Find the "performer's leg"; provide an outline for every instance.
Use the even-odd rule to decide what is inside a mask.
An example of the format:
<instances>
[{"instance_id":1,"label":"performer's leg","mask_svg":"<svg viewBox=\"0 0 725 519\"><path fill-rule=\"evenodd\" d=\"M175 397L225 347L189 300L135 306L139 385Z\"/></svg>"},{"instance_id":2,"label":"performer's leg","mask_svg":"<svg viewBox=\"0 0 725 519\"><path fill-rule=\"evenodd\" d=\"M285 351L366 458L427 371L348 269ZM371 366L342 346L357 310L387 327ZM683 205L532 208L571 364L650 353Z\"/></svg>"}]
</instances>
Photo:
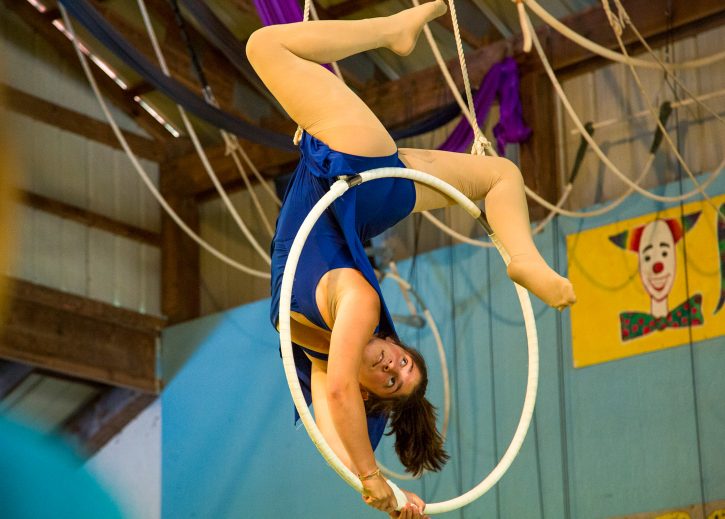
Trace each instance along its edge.
<instances>
[{"instance_id":1,"label":"performer's leg","mask_svg":"<svg viewBox=\"0 0 725 519\"><path fill-rule=\"evenodd\" d=\"M384 127L368 107L340 80L318 64L332 62L364 51L384 47L402 55L411 52L425 23L445 12L446 8L442 0L437 0L390 16L365 20L318 21L269 26L256 31L250 38L247 45L247 55L259 76L291 117L309 133L339 151L367 156L389 155L396 150L396 145Z\"/></svg>"},{"instance_id":2,"label":"performer's leg","mask_svg":"<svg viewBox=\"0 0 725 519\"><path fill-rule=\"evenodd\" d=\"M488 221L512 258L507 270L511 279L529 290L548 304L560 309L574 303L576 299L571 283L550 268L537 250L532 237L523 180L517 166L505 158L476 156L461 153L408 149L400 149L400 159L411 168L429 173L451 184L473 200L485 198L485 208ZM452 205L453 201L427 186L416 184L416 202L414 211L418 212Z\"/></svg>"}]
</instances>

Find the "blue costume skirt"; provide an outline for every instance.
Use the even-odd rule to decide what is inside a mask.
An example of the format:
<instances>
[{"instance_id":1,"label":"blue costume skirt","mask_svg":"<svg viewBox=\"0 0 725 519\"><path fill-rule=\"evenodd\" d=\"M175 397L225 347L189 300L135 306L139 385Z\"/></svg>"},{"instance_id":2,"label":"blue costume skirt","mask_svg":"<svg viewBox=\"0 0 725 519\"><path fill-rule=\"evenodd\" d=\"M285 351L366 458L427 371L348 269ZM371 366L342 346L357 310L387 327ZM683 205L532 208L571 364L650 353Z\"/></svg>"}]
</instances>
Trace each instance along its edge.
<instances>
[{"instance_id":1,"label":"blue costume skirt","mask_svg":"<svg viewBox=\"0 0 725 519\"><path fill-rule=\"evenodd\" d=\"M333 203L318 220L304 245L294 280L290 310L300 313L312 322L324 329L329 329L320 315L315 298L317 284L325 273L335 268L353 268L361 272L380 297L381 313L377 331L386 335L397 336L373 269L365 252L363 243L396 224L411 212L415 203L415 187L411 180L397 178L386 178L368 182L350 189ZM282 276L291 245L304 218L340 175L352 175L372 169L384 167L405 167L396 153L383 157L365 157L343 153L331 149L324 143L305 133L300 143L301 159L287 187L271 247L271 291L272 297L270 318L275 328L279 317L279 304ZM298 375L307 403L311 403L310 377L311 364L305 353L326 360L326 355L306 350L295 344L293 348ZM375 449L383 433L387 418L383 416L368 416L368 427L371 443Z\"/></svg>"}]
</instances>

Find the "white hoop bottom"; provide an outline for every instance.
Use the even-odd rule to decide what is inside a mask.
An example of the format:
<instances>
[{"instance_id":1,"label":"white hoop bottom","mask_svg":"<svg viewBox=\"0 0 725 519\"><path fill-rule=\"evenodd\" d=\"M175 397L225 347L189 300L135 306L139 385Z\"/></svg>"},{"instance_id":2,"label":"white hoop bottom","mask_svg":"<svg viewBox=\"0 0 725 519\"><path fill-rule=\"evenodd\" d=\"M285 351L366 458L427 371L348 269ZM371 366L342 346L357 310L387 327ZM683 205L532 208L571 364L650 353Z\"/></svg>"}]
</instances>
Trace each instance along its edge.
<instances>
[{"instance_id":1,"label":"white hoop bottom","mask_svg":"<svg viewBox=\"0 0 725 519\"><path fill-rule=\"evenodd\" d=\"M336 456L320 432L308 408L298 380L292 349L290 325L290 306L294 277L303 246L311 230L321 215L334 201L351 187L370 180L389 177L407 178L427 185L438 190L453 199L484 226L507 264L509 260L508 255L491 231L479 208L459 191L434 176L419 171L403 168L379 168L335 182L330 189L316 204L304 220L292 244L284 271L281 287L279 310L279 327L283 365L292 397L301 419L311 439L327 462L343 479L361 494L363 489L361 482ZM429 503L424 511L428 514L446 513L469 504L487 492L506 472L521 448L531 421L536 398L538 379L538 344L535 320L528 293L520 285L515 285L522 311L527 335L529 360L526 394L521 417L511 442L501 459L488 476L467 492L453 499L437 503ZM401 494L397 493L399 509L404 503L399 499Z\"/></svg>"}]
</instances>

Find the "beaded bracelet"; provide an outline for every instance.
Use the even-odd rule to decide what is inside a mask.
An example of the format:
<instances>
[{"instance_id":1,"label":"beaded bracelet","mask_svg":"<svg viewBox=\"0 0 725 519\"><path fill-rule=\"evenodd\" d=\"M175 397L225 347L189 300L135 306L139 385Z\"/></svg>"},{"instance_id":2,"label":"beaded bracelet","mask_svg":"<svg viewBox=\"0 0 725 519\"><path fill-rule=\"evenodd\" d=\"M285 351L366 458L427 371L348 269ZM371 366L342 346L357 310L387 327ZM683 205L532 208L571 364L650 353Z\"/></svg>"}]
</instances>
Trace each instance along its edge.
<instances>
[{"instance_id":1,"label":"beaded bracelet","mask_svg":"<svg viewBox=\"0 0 725 519\"><path fill-rule=\"evenodd\" d=\"M381 472L380 468L377 468L376 470L368 474L364 475L358 474L358 478L359 478L361 482L369 480L380 476Z\"/></svg>"}]
</instances>

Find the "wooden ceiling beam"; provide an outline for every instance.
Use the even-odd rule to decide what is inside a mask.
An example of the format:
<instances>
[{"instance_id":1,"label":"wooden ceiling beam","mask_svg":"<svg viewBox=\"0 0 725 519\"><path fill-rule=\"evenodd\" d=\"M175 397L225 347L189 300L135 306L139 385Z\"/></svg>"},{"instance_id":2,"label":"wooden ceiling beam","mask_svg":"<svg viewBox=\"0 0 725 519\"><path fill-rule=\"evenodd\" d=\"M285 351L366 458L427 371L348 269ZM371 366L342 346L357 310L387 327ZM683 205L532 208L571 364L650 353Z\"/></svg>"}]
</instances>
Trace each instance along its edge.
<instances>
[{"instance_id":1,"label":"wooden ceiling beam","mask_svg":"<svg viewBox=\"0 0 725 519\"><path fill-rule=\"evenodd\" d=\"M397 128L452 102L453 98L437 66L435 66L381 85L373 85L360 93L361 97L388 128ZM666 4L662 1L662 10L653 9L652 0L625 0L624 4L638 30L647 38L654 41L666 34L674 35L702 22L713 23L713 17L722 17L725 7L721 0L701 0L694 2L687 0L671 0ZM537 32L555 70L562 74L592 62L603 63L601 59L547 27L542 27ZM602 8L597 6L564 18L562 22L575 31L607 48L617 48L617 43ZM509 54L511 49L521 48L521 39L517 36L482 47L467 55L467 66L472 85L479 84L486 72L495 64ZM514 56L520 64L522 72L543 70L536 52L525 54L518 50ZM461 91L463 86L458 59L454 58L446 63ZM628 30L625 41L628 45L634 43L635 38ZM671 14L670 19L664 14L668 9Z\"/></svg>"},{"instance_id":2,"label":"wooden ceiling beam","mask_svg":"<svg viewBox=\"0 0 725 519\"><path fill-rule=\"evenodd\" d=\"M326 7L326 11L332 19L339 19L344 18L373 5L380 3L379 0L348 0Z\"/></svg>"},{"instance_id":3,"label":"wooden ceiling beam","mask_svg":"<svg viewBox=\"0 0 725 519\"><path fill-rule=\"evenodd\" d=\"M60 432L69 437L81 448L86 456L91 456L97 452L156 399L154 395L126 388L107 387L94 399L65 421Z\"/></svg>"},{"instance_id":4,"label":"wooden ceiling beam","mask_svg":"<svg viewBox=\"0 0 725 519\"><path fill-rule=\"evenodd\" d=\"M165 325L165 319L139 313L101 302L20 280L12 280L8 293L10 297L8 309L0 327L2 334L0 341L0 358L32 365L40 368L110 385L130 388L142 392L157 394L161 388L161 378L157 370L160 331Z\"/></svg>"},{"instance_id":5,"label":"wooden ceiling beam","mask_svg":"<svg viewBox=\"0 0 725 519\"><path fill-rule=\"evenodd\" d=\"M196 153L192 153L168 161L161 166L166 171L176 171L184 174L168 175L165 181L165 191L183 196L194 195L205 195L214 189L206 171ZM296 152L286 152L244 141L240 141L250 159L265 177L272 178L289 169L300 158ZM226 148L222 145L206 148L207 157L220 181L226 187L241 184L241 177L231 157L226 155Z\"/></svg>"},{"instance_id":6,"label":"wooden ceiling beam","mask_svg":"<svg viewBox=\"0 0 725 519\"><path fill-rule=\"evenodd\" d=\"M459 31L462 41L469 45L474 49L478 48L486 42L484 38L477 36L463 26L459 24ZM434 20L436 23L451 33L451 37L454 37L454 29L450 13L449 13Z\"/></svg>"},{"instance_id":7,"label":"wooden ceiling beam","mask_svg":"<svg viewBox=\"0 0 725 519\"><path fill-rule=\"evenodd\" d=\"M344 18L378 3L380 0L349 0L324 8L329 19L337 19ZM459 27L462 40L469 45L476 48L481 45L483 40L470 32L463 27ZM452 33L453 29L452 20L449 12L447 14L433 21Z\"/></svg>"},{"instance_id":8,"label":"wooden ceiling beam","mask_svg":"<svg viewBox=\"0 0 725 519\"><path fill-rule=\"evenodd\" d=\"M122 148L111 127L106 123L78 112L58 105L1 83L0 88L4 94L0 99L8 109L41 122L119 150ZM163 145L155 141L124 130L121 130L133 152L140 157L157 162L163 161L167 153Z\"/></svg>"},{"instance_id":9,"label":"wooden ceiling beam","mask_svg":"<svg viewBox=\"0 0 725 519\"><path fill-rule=\"evenodd\" d=\"M25 23L45 40L54 48L60 57L77 70L79 74L83 75L73 44L59 31L52 24L54 19L52 14L48 16L39 12L26 1L22 0L3 0L6 7L20 17ZM114 105L126 114L155 139L161 142L166 142L174 138L166 130L106 75L96 70L95 77L101 91Z\"/></svg>"},{"instance_id":10,"label":"wooden ceiling beam","mask_svg":"<svg viewBox=\"0 0 725 519\"><path fill-rule=\"evenodd\" d=\"M250 118L233 103L236 82L241 82L256 90L258 86L248 82L211 43L188 22L185 27L190 37L205 77L208 82L221 109L249 122ZM201 85L194 70L191 57L186 44L175 22L174 14L167 2L158 0L147 0L148 10L166 22L163 34L158 34L166 62L172 77L194 92L201 96ZM131 24L113 8L95 0L95 6L108 22L123 34L125 38L153 64L159 64L151 44L149 37L144 27L137 27Z\"/></svg>"},{"instance_id":11,"label":"wooden ceiling beam","mask_svg":"<svg viewBox=\"0 0 725 519\"><path fill-rule=\"evenodd\" d=\"M20 200L26 206L52 214L62 218L78 222L89 227L100 229L111 233L120 236L152 246L159 247L161 242L161 238L159 233L151 231L116 220L103 215L34 193L24 190L19 190Z\"/></svg>"}]
</instances>

